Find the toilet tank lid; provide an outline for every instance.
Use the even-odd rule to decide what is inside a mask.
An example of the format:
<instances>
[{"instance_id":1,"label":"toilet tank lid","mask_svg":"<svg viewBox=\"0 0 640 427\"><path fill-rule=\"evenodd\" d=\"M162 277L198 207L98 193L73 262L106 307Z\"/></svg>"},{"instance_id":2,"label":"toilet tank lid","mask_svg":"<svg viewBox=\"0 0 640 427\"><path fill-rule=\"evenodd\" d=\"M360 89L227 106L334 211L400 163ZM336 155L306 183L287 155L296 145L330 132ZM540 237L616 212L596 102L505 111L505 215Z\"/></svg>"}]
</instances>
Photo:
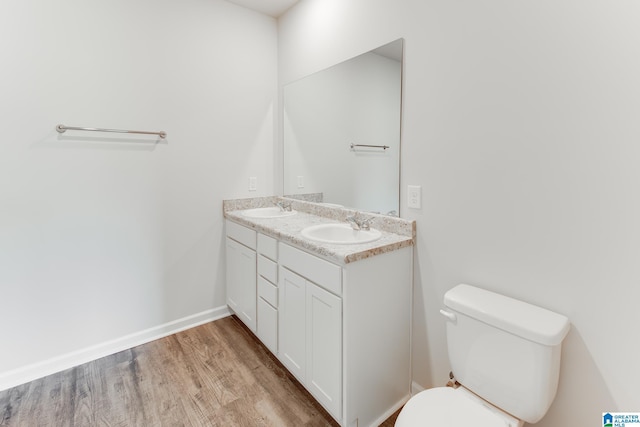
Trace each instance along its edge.
<instances>
[{"instance_id":1,"label":"toilet tank lid","mask_svg":"<svg viewBox=\"0 0 640 427\"><path fill-rule=\"evenodd\" d=\"M460 284L447 292L444 297L444 304L451 309L488 324L534 342L544 345L553 346L560 344L568 332L570 327L568 318L555 312L515 299L489 291L465 284Z\"/></svg>"}]
</instances>

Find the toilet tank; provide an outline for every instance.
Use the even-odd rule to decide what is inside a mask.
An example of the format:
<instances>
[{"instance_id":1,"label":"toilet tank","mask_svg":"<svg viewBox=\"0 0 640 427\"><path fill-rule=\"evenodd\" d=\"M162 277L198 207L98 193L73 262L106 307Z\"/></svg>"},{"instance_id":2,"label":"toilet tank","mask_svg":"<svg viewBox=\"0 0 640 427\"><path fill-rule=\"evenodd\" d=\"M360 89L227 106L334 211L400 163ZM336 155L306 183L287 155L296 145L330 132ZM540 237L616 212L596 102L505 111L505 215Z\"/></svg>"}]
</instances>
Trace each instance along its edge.
<instances>
[{"instance_id":1,"label":"toilet tank","mask_svg":"<svg viewBox=\"0 0 640 427\"><path fill-rule=\"evenodd\" d=\"M569 320L564 316L524 302L472 286L461 284L446 293L443 301L448 310L442 312L448 317L447 330L448 351L453 374L462 385L499 408L528 423L536 423L544 416L555 397L558 383L562 342L570 327Z\"/></svg>"}]
</instances>

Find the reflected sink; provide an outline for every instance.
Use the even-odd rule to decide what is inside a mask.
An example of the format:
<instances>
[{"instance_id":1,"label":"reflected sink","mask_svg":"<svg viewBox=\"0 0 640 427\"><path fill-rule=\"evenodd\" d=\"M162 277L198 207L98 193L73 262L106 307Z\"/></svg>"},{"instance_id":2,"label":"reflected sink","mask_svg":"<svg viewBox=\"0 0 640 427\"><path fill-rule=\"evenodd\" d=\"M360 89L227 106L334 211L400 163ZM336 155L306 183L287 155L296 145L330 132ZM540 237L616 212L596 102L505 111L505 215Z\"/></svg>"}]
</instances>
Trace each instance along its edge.
<instances>
[{"instance_id":1,"label":"reflected sink","mask_svg":"<svg viewBox=\"0 0 640 427\"><path fill-rule=\"evenodd\" d=\"M298 212L294 210L288 211L283 211L277 206L275 207L269 207L250 209L242 211L242 215L249 218L275 218L288 217L296 214Z\"/></svg>"},{"instance_id":2,"label":"reflected sink","mask_svg":"<svg viewBox=\"0 0 640 427\"><path fill-rule=\"evenodd\" d=\"M365 230L355 230L348 224L320 224L304 228L301 232L303 237L318 242L332 244L359 244L372 242L381 238L381 232L375 229Z\"/></svg>"}]
</instances>

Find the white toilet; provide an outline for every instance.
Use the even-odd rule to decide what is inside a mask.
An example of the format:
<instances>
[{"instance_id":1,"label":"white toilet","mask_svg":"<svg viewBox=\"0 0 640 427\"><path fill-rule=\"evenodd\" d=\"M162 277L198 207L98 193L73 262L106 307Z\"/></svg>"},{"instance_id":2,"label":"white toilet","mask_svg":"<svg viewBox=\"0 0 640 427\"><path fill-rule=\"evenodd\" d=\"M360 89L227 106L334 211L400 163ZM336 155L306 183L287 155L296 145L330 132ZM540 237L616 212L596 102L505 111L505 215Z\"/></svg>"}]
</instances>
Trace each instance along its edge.
<instances>
[{"instance_id":1,"label":"white toilet","mask_svg":"<svg viewBox=\"0 0 640 427\"><path fill-rule=\"evenodd\" d=\"M525 422L535 424L545 415L555 397L558 383L562 341L568 332L570 325L566 317L530 304L472 286L461 284L446 293L444 299L446 309L440 311L447 319L448 352L453 374L461 387L440 387L426 390L415 395L406 403L395 423L395 427L423 426L474 427L521 427Z\"/></svg>"}]
</instances>

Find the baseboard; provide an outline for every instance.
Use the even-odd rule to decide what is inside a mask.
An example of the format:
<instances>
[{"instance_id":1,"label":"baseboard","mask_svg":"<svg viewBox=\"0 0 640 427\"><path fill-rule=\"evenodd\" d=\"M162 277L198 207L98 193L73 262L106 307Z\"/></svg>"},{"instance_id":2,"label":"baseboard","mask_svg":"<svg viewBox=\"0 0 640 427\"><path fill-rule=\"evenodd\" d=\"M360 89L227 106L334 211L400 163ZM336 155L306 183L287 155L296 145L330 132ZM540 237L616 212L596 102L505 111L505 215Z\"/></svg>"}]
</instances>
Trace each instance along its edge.
<instances>
[{"instance_id":1,"label":"baseboard","mask_svg":"<svg viewBox=\"0 0 640 427\"><path fill-rule=\"evenodd\" d=\"M412 396L420 392L425 390L425 388L421 386L421 385L414 381L412 381L411 386L411 394Z\"/></svg>"},{"instance_id":2,"label":"baseboard","mask_svg":"<svg viewBox=\"0 0 640 427\"><path fill-rule=\"evenodd\" d=\"M404 406L409 399L410 399L411 395L407 395L404 397L384 413L376 420L370 426L379 426L390 417L397 411Z\"/></svg>"},{"instance_id":3,"label":"baseboard","mask_svg":"<svg viewBox=\"0 0 640 427\"><path fill-rule=\"evenodd\" d=\"M38 379L121 351L180 332L230 315L227 305L208 310L141 331L83 349L62 355L6 372L0 373L0 391Z\"/></svg>"}]
</instances>

